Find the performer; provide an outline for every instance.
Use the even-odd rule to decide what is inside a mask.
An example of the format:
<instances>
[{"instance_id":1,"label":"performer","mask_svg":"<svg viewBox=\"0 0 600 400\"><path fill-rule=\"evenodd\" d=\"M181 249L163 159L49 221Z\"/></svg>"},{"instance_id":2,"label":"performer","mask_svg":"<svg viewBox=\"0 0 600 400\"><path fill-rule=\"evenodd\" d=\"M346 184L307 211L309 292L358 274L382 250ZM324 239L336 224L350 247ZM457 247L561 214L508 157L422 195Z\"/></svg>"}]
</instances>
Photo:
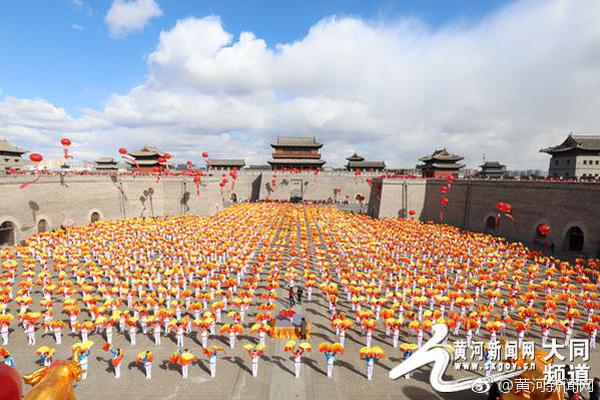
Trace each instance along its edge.
<instances>
[{"instance_id":1,"label":"performer","mask_svg":"<svg viewBox=\"0 0 600 400\"><path fill-rule=\"evenodd\" d=\"M29 322L26 326L25 331L28 337L28 345L35 346L36 342L35 331L35 324Z\"/></svg>"},{"instance_id":2,"label":"performer","mask_svg":"<svg viewBox=\"0 0 600 400\"><path fill-rule=\"evenodd\" d=\"M107 322L106 325L105 332L106 340L108 344L112 344L113 329L113 325L111 322Z\"/></svg>"},{"instance_id":3,"label":"performer","mask_svg":"<svg viewBox=\"0 0 600 400\"><path fill-rule=\"evenodd\" d=\"M178 323L176 329L176 335L177 343L177 347L183 347L183 343L184 327L181 323ZM180 320L180 318L177 319Z\"/></svg>"},{"instance_id":4,"label":"performer","mask_svg":"<svg viewBox=\"0 0 600 400\"><path fill-rule=\"evenodd\" d=\"M7 322L3 322L1 323L0 324L0 334L2 338L4 347L5 346L8 345L9 337L9 323Z\"/></svg>"},{"instance_id":5,"label":"performer","mask_svg":"<svg viewBox=\"0 0 600 400\"><path fill-rule=\"evenodd\" d=\"M292 354L294 358L294 367L295 377L298 378L300 377L301 366L302 356L304 354L304 350L302 348L298 348L294 350L293 349Z\"/></svg>"},{"instance_id":6,"label":"performer","mask_svg":"<svg viewBox=\"0 0 600 400\"><path fill-rule=\"evenodd\" d=\"M136 323L130 323L129 326L129 330L130 342L132 346L135 346L136 344L136 338L137 328L135 324Z\"/></svg>"},{"instance_id":7,"label":"performer","mask_svg":"<svg viewBox=\"0 0 600 400\"><path fill-rule=\"evenodd\" d=\"M417 347L416 345L408 343L407 343L400 345L400 350L404 352L403 353L402 357L403 361L407 360L413 353L413 352ZM405 379L410 379L410 372L404 375Z\"/></svg>"},{"instance_id":8,"label":"performer","mask_svg":"<svg viewBox=\"0 0 600 400\"><path fill-rule=\"evenodd\" d=\"M181 370L183 379L187 379L188 378L188 374L189 366L193 361L195 359L187 349L185 349L185 351L181 348L178 349L177 361L181 367Z\"/></svg>"},{"instance_id":9,"label":"performer","mask_svg":"<svg viewBox=\"0 0 600 400\"><path fill-rule=\"evenodd\" d=\"M91 354L91 350L89 347L86 349L81 354L80 352L79 359L80 365L81 367L82 375L81 379L83 380L87 379L88 369L88 359Z\"/></svg>"},{"instance_id":10,"label":"performer","mask_svg":"<svg viewBox=\"0 0 600 400\"><path fill-rule=\"evenodd\" d=\"M375 359L379 358L383 358L385 355L383 351L380 347L362 347L359 353L361 359L367 360L367 379L372 381L374 369L374 363Z\"/></svg>"},{"instance_id":11,"label":"performer","mask_svg":"<svg viewBox=\"0 0 600 400\"><path fill-rule=\"evenodd\" d=\"M4 364L14 368L15 362L14 363L14 359L10 354L10 352L6 349L0 349L0 353L2 353L4 358L3 362Z\"/></svg>"},{"instance_id":12,"label":"performer","mask_svg":"<svg viewBox=\"0 0 600 400\"><path fill-rule=\"evenodd\" d=\"M119 379L120 377L120 369L123 356L122 350L119 348L116 350L110 348L110 353L112 354L113 358L111 362L113 366L115 374L115 379Z\"/></svg>"},{"instance_id":13,"label":"performer","mask_svg":"<svg viewBox=\"0 0 600 400\"><path fill-rule=\"evenodd\" d=\"M160 322L156 321L154 321L152 325L153 329L153 334L154 338L155 346L160 346L161 344L161 326Z\"/></svg>"},{"instance_id":14,"label":"performer","mask_svg":"<svg viewBox=\"0 0 600 400\"><path fill-rule=\"evenodd\" d=\"M368 380L372 380L374 368L374 357L368 357L366 358L367 362L367 378Z\"/></svg>"},{"instance_id":15,"label":"performer","mask_svg":"<svg viewBox=\"0 0 600 400\"><path fill-rule=\"evenodd\" d=\"M137 362L141 362L143 364L145 372L145 379L150 380L152 376L152 371L153 353L150 351L146 351L144 352L139 354L136 360Z\"/></svg>"},{"instance_id":16,"label":"performer","mask_svg":"<svg viewBox=\"0 0 600 400\"><path fill-rule=\"evenodd\" d=\"M217 355L215 350L212 354L210 354L209 358L210 374L213 379L216 375L216 371Z\"/></svg>"},{"instance_id":17,"label":"performer","mask_svg":"<svg viewBox=\"0 0 600 400\"><path fill-rule=\"evenodd\" d=\"M264 353L264 345L257 344L255 348L253 344L247 344L243 346L247 351L251 359L251 368L253 377L257 377L258 373L258 365L259 359Z\"/></svg>"},{"instance_id":18,"label":"performer","mask_svg":"<svg viewBox=\"0 0 600 400\"><path fill-rule=\"evenodd\" d=\"M324 352L324 355L326 359L327 367L327 378L331 379L332 377L333 379L333 370L335 359L335 352Z\"/></svg>"}]
</instances>

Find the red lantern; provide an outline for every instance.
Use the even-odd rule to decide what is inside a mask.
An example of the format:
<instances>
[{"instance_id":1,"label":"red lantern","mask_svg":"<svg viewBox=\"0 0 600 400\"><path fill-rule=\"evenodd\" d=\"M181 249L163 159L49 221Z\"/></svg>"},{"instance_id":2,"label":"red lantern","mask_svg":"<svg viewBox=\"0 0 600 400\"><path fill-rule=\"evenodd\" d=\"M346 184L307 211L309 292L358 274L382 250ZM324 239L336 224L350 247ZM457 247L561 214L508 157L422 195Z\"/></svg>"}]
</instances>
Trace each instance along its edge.
<instances>
[{"instance_id":1,"label":"red lantern","mask_svg":"<svg viewBox=\"0 0 600 400\"><path fill-rule=\"evenodd\" d=\"M162 169L158 166L154 166L153 168L152 166L152 171L156 173L159 173L161 170Z\"/></svg>"},{"instance_id":2,"label":"red lantern","mask_svg":"<svg viewBox=\"0 0 600 400\"><path fill-rule=\"evenodd\" d=\"M42 161L43 160L43 156L41 154L37 153L31 153L29 157L31 161L37 163Z\"/></svg>"},{"instance_id":3,"label":"red lantern","mask_svg":"<svg viewBox=\"0 0 600 400\"><path fill-rule=\"evenodd\" d=\"M208 158L208 156L209 156L207 152L203 152L202 155L203 158Z\"/></svg>"},{"instance_id":4,"label":"red lantern","mask_svg":"<svg viewBox=\"0 0 600 400\"><path fill-rule=\"evenodd\" d=\"M169 160L171 157L172 156L168 153L164 153L163 156L163 157L165 160Z\"/></svg>"},{"instance_id":5,"label":"red lantern","mask_svg":"<svg viewBox=\"0 0 600 400\"><path fill-rule=\"evenodd\" d=\"M410 216L414 216L415 215L415 211L413 210L409 210L408 213Z\"/></svg>"},{"instance_id":6,"label":"red lantern","mask_svg":"<svg viewBox=\"0 0 600 400\"><path fill-rule=\"evenodd\" d=\"M193 181L196 185L197 184L200 182L200 177L199 175L195 175L193 179Z\"/></svg>"},{"instance_id":7,"label":"red lantern","mask_svg":"<svg viewBox=\"0 0 600 400\"><path fill-rule=\"evenodd\" d=\"M538 228L538 233L539 231L540 235L545 236L550 232L550 226L546 224L540 224Z\"/></svg>"},{"instance_id":8,"label":"red lantern","mask_svg":"<svg viewBox=\"0 0 600 400\"><path fill-rule=\"evenodd\" d=\"M189 160L185 163L189 166L191 166L192 165L192 161Z\"/></svg>"},{"instance_id":9,"label":"red lantern","mask_svg":"<svg viewBox=\"0 0 600 400\"><path fill-rule=\"evenodd\" d=\"M219 184L219 185L222 189L225 185L225 182L221 181Z\"/></svg>"},{"instance_id":10,"label":"red lantern","mask_svg":"<svg viewBox=\"0 0 600 400\"><path fill-rule=\"evenodd\" d=\"M156 160L160 163L161 163L161 164L166 162L166 159L162 157L160 157Z\"/></svg>"},{"instance_id":11,"label":"red lantern","mask_svg":"<svg viewBox=\"0 0 600 400\"><path fill-rule=\"evenodd\" d=\"M62 138L61 141L60 141L63 146L70 146L71 144L71 140L67 138Z\"/></svg>"},{"instance_id":12,"label":"red lantern","mask_svg":"<svg viewBox=\"0 0 600 400\"><path fill-rule=\"evenodd\" d=\"M119 148L118 152L123 155L127 154L127 152L126 148L122 147L120 148Z\"/></svg>"},{"instance_id":13,"label":"red lantern","mask_svg":"<svg viewBox=\"0 0 600 400\"><path fill-rule=\"evenodd\" d=\"M445 186L441 186L440 188L440 192L443 194L447 193L448 189L449 188Z\"/></svg>"},{"instance_id":14,"label":"red lantern","mask_svg":"<svg viewBox=\"0 0 600 400\"><path fill-rule=\"evenodd\" d=\"M447 205L449 201L447 197L442 197L440 201L442 205Z\"/></svg>"},{"instance_id":15,"label":"red lantern","mask_svg":"<svg viewBox=\"0 0 600 400\"><path fill-rule=\"evenodd\" d=\"M0 391L0 400L20 400L22 392L22 385L21 378L17 370L9 366L4 364L0 364L0 384L2 388Z\"/></svg>"}]
</instances>

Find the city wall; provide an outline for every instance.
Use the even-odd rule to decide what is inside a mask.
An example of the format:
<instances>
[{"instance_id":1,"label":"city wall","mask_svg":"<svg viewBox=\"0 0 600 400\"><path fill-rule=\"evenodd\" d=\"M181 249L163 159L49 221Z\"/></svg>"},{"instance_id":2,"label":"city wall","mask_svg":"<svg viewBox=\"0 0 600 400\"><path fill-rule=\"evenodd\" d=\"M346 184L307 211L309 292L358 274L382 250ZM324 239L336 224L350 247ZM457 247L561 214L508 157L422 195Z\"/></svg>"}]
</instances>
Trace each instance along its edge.
<instances>
[{"instance_id":1,"label":"city wall","mask_svg":"<svg viewBox=\"0 0 600 400\"><path fill-rule=\"evenodd\" d=\"M206 178L201 182L199 196L196 195L196 187L191 177L162 177L158 180L152 176L130 176L86 175L76 176L41 176L38 181L22 189L18 186L33 178L29 176L7 176L0 178L0 224L8 220L14 224L15 244L37 232L40 221L44 221L48 230L57 228L67 219L72 219L75 225L86 224L90 222L94 213L101 219L121 219L133 217L161 216L190 213L207 215L223 209L223 202L218 184L216 179Z\"/></svg>"},{"instance_id":2,"label":"city wall","mask_svg":"<svg viewBox=\"0 0 600 400\"><path fill-rule=\"evenodd\" d=\"M192 213L202 215L211 214L234 202L264 200L289 200L296 195L306 200L342 202L358 210L368 206L368 213L375 218L392 218L406 216L411 209L417 218L426 221L440 222L440 186L447 185L445 181L414 179L380 179L375 172L357 177L353 173L338 171L293 174L263 170L244 170L238 172L238 178L234 181L227 175L228 183L221 188L222 172L216 171L210 176L202 178L199 196L192 177L161 177L159 181L153 176L68 175L64 176L43 176L36 182L23 189L18 186L32 177L8 176L0 177L0 224L10 220L15 226L15 243L38 231L38 222L45 219L48 229L58 228L65 219L70 218L77 224L89 224L93 213L98 213L99 219L120 219L132 217L159 216ZM534 242L538 225L543 223L552 226L547 240L554 243L557 250L568 249L569 229L579 227L584 235L583 252L589 256L598 257L600 249L600 185L587 183L500 181L468 180L453 182L446 196L449 201L443 212L443 222L467 230L492 233L529 244ZM493 219L497 213L495 206L498 201L511 203L516 224L503 217L497 230Z\"/></svg>"},{"instance_id":3,"label":"city wall","mask_svg":"<svg viewBox=\"0 0 600 400\"><path fill-rule=\"evenodd\" d=\"M536 228L541 224L549 224L552 230L547 237L548 243L553 242L557 251L569 250L569 232L574 226L582 230L584 238L583 253L591 257L600 256L600 185L591 183L559 182L537 182L478 180L454 181L445 195L449 200L440 216L441 186L445 186L448 182L437 180L415 180L377 179L373 185L369 211L372 216L379 218L391 218L408 215L409 210L414 210L416 218L426 221L440 222L443 216L443 222L466 230L491 233L516 241L532 244L537 239L541 239ZM501 217L499 227L495 227L496 205L499 201L511 204L515 223L505 217Z\"/></svg>"}]
</instances>

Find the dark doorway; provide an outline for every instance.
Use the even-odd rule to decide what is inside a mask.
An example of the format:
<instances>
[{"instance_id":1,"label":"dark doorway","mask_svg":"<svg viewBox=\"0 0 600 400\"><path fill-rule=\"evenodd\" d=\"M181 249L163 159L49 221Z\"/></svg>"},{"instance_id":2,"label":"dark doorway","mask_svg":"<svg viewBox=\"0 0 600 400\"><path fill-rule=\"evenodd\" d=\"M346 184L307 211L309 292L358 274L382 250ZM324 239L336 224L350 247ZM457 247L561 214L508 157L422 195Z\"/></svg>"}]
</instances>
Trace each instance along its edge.
<instances>
[{"instance_id":1,"label":"dark doorway","mask_svg":"<svg viewBox=\"0 0 600 400\"><path fill-rule=\"evenodd\" d=\"M40 219L42 220L39 220L37 225L38 231L38 233L42 233L47 231L47 221L44 219Z\"/></svg>"},{"instance_id":2,"label":"dark doorway","mask_svg":"<svg viewBox=\"0 0 600 400\"><path fill-rule=\"evenodd\" d=\"M15 241L15 225L10 221L4 221L0 226L0 245L14 245Z\"/></svg>"},{"instance_id":3,"label":"dark doorway","mask_svg":"<svg viewBox=\"0 0 600 400\"><path fill-rule=\"evenodd\" d=\"M237 201L237 194L235 193L231 193L231 194L230 198L231 202L236 203Z\"/></svg>"},{"instance_id":4,"label":"dark doorway","mask_svg":"<svg viewBox=\"0 0 600 400\"><path fill-rule=\"evenodd\" d=\"M580 227L574 226L567 231L566 240L567 249L570 251L580 252L583 250L584 242L584 234Z\"/></svg>"},{"instance_id":5,"label":"dark doorway","mask_svg":"<svg viewBox=\"0 0 600 400\"><path fill-rule=\"evenodd\" d=\"M97 212L93 212L90 219L91 223L94 223L100 220L100 214Z\"/></svg>"},{"instance_id":6,"label":"dark doorway","mask_svg":"<svg viewBox=\"0 0 600 400\"><path fill-rule=\"evenodd\" d=\"M490 216L486 219L485 226L485 232L487 233L491 233L496 231L496 223L497 225L496 219L494 216Z\"/></svg>"}]
</instances>

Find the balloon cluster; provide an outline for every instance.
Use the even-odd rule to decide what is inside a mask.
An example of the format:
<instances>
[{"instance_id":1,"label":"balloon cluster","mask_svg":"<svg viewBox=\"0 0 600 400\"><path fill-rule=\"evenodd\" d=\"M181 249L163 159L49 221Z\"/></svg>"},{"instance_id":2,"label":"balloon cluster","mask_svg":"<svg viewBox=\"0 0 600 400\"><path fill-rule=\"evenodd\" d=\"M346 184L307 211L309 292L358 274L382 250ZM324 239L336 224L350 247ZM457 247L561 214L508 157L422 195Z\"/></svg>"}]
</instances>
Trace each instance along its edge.
<instances>
[{"instance_id":1,"label":"balloon cluster","mask_svg":"<svg viewBox=\"0 0 600 400\"><path fill-rule=\"evenodd\" d=\"M498 212L496 216L496 229L498 229L500 224L501 217L503 216L509 219L516 227L516 221L514 217L511 213L512 213L512 205L508 203L502 202L501 203L500 201L496 203L496 208Z\"/></svg>"}]
</instances>

